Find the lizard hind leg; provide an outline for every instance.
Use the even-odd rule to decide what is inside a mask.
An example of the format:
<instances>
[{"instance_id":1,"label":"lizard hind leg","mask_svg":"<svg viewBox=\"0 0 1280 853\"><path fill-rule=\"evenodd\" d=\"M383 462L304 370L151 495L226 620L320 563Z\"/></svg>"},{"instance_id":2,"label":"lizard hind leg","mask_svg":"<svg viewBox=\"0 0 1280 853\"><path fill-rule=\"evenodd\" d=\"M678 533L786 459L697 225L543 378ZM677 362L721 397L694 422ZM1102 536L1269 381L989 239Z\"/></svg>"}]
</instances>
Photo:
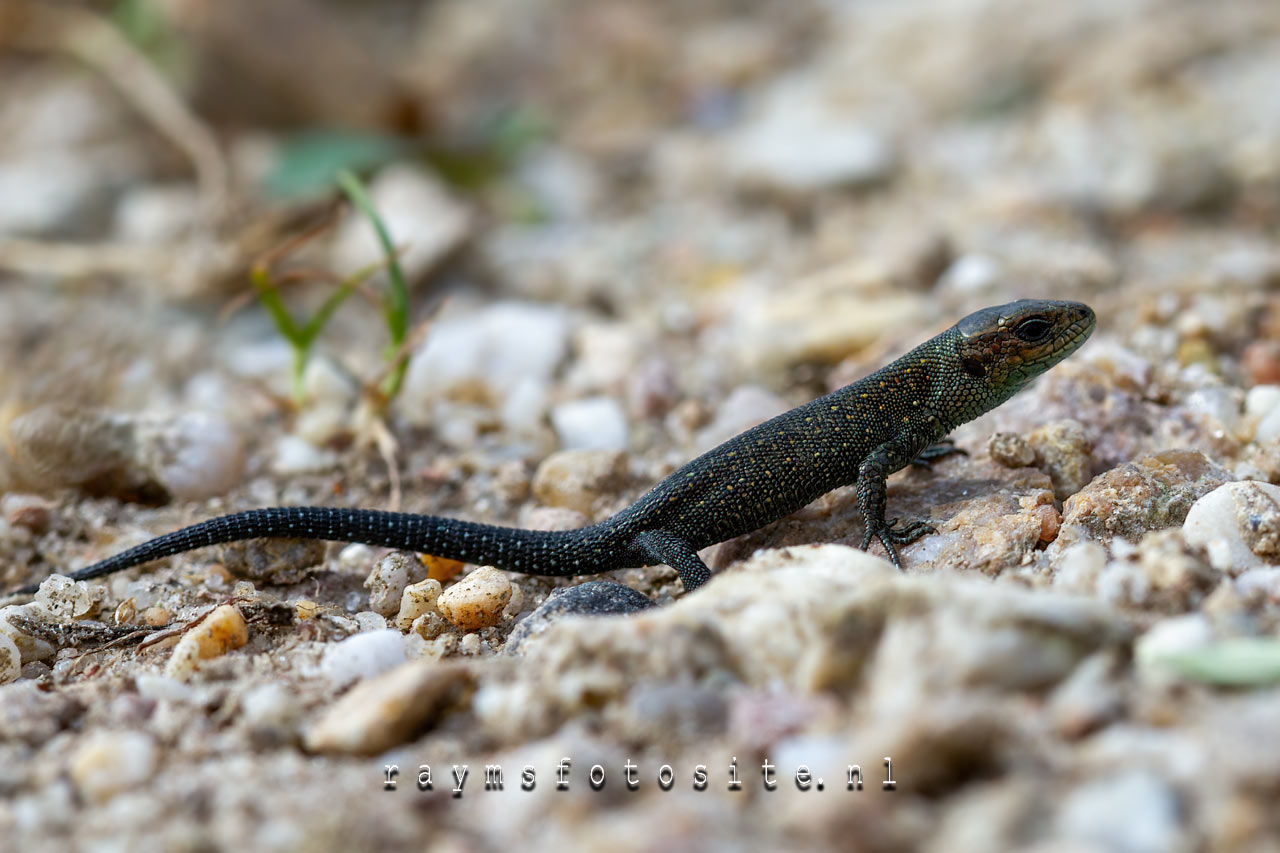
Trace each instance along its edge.
<instances>
[{"instance_id":1,"label":"lizard hind leg","mask_svg":"<svg viewBox=\"0 0 1280 853\"><path fill-rule=\"evenodd\" d=\"M639 533L632 542L632 547L636 549L656 563L668 565L676 571L686 591L690 591L706 583L711 577L711 572L688 541L667 530L650 530Z\"/></svg>"}]
</instances>

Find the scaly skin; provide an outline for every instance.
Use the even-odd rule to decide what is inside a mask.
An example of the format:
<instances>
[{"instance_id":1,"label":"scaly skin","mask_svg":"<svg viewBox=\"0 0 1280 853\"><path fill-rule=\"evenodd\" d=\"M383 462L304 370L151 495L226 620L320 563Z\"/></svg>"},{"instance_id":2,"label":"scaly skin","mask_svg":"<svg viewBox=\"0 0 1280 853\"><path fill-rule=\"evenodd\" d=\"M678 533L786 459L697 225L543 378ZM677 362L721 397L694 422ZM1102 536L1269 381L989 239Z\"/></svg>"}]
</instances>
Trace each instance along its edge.
<instances>
[{"instance_id":1,"label":"scaly skin","mask_svg":"<svg viewBox=\"0 0 1280 853\"><path fill-rule=\"evenodd\" d=\"M856 482L858 502L866 523L864 551L875 537L900 568L896 545L911 543L934 529L920 520L900 525L885 519L886 477L914 461L923 464L954 449L937 443L952 429L1002 404L1034 378L1078 349L1093 331L1096 316L1086 305L1066 301L1024 300L978 311L869 376L754 427L687 463L626 509L602 522L574 531L536 531L493 526L440 517L368 510L315 507L263 508L215 518L153 539L69 576L77 581L113 573L145 562L213 544L262 537L286 537L354 542L413 551L535 575L568 576L665 563L675 569L687 591L701 585L711 577L697 550L753 530L793 512L836 487ZM31 594L38 584L15 591Z\"/></svg>"}]
</instances>

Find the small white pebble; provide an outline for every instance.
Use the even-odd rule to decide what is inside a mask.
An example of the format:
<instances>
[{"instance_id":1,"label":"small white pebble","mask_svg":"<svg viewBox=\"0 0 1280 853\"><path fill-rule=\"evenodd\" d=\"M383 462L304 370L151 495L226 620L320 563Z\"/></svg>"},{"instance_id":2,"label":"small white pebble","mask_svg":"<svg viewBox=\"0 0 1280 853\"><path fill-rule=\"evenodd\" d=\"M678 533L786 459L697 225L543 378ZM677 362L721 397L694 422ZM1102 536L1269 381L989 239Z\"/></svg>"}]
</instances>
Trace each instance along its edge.
<instances>
[{"instance_id":1,"label":"small white pebble","mask_svg":"<svg viewBox=\"0 0 1280 853\"><path fill-rule=\"evenodd\" d=\"M625 450L628 442L628 428L625 413L617 400L607 396L596 396L562 403L554 407L551 413L552 424L558 436L562 448L573 450Z\"/></svg>"},{"instance_id":2,"label":"small white pebble","mask_svg":"<svg viewBox=\"0 0 1280 853\"><path fill-rule=\"evenodd\" d=\"M1135 647L1135 658L1144 671L1165 671L1162 659L1170 655L1200 648L1208 644L1213 638L1213 630L1207 618L1203 614L1195 613L1164 619L1156 623L1137 640Z\"/></svg>"},{"instance_id":3,"label":"small white pebble","mask_svg":"<svg viewBox=\"0 0 1280 853\"><path fill-rule=\"evenodd\" d=\"M1260 445L1274 442L1280 439L1280 406L1275 406L1259 420L1254 430L1253 441Z\"/></svg>"},{"instance_id":4,"label":"small white pebble","mask_svg":"<svg viewBox=\"0 0 1280 853\"><path fill-rule=\"evenodd\" d=\"M363 571L373 560L373 550L370 546L360 543L352 543L342 548L338 555L338 562L343 568Z\"/></svg>"},{"instance_id":5,"label":"small white pebble","mask_svg":"<svg viewBox=\"0 0 1280 853\"><path fill-rule=\"evenodd\" d=\"M789 408L780 397L765 389L754 385L747 385L734 388L714 411L711 420L697 432L694 442L697 449L701 451L709 450L743 431L783 412Z\"/></svg>"},{"instance_id":6,"label":"small white pebble","mask_svg":"<svg viewBox=\"0 0 1280 853\"><path fill-rule=\"evenodd\" d=\"M185 500L199 500L224 494L240 482L243 477L245 462L245 444L243 436L227 421L215 415L201 412L192 412L154 426L144 421L138 425L138 460L172 496Z\"/></svg>"},{"instance_id":7,"label":"small white pebble","mask_svg":"<svg viewBox=\"0 0 1280 853\"><path fill-rule=\"evenodd\" d=\"M407 586L403 593L396 621L397 626L403 631L409 631L418 617L428 613L438 614L436 603L442 591L442 586L439 581L428 578L418 583Z\"/></svg>"},{"instance_id":8,"label":"small white pebble","mask_svg":"<svg viewBox=\"0 0 1280 853\"><path fill-rule=\"evenodd\" d=\"M1240 574L1235 580L1236 589L1242 596L1247 597L1257 594L1264 596L1271 601L1280 601L1280 567L1268 567L1270 568L1253 569Z\"/></svg>"},{"instance_id":9,"label":"small white pebble","mask_svg":"<svg viewBox=\"0 0 1280 853\"><path fill-rule=\"evenodd\" d=\"M393 552L379 560L364 582L364 588L369 590L369 606L371 610L388 617L395 615L399 610L405 589L409 582L410 572L409 561L417 562L416 558L401 552Z\"/></svg>"},{"instance_id":10,"label":"small white pebble","mask_svg":"<svg viewBox=\"0 0 1280 853\"><path fill-rule=\"evenodd\" d=\"M387 623L385 618L381 614L370 611L362 611L357 613L353 616L359 632L363 633L383 630L387 628Z\"/></svg>"},{"instance_id":11,"label":"small white pebble","mask_svg":"<svg viewBox=\"0 0 1280 853\"><path fill-rule=\"evenodd\" d=\"M40 622L53 621L53 617L49 610L41 604L35 601L21 605L11 605L0 608L0 634L6 635L16 646L24 663L49 659L54 656L56 650L54 646L45 640L31 636L23 632L8 620L10 616L21 616Z\"/></svg>"},{"instance_id":12,"label":"small white pebble","mask_svg":"<svg viewBox=\"0 0 1280 853\"><path fill-rule=\"evenodd\" d=\"M79 794L91 803L101 804L124 790L153 781L158 755L158 748L150 736L140 732L130 731L110 732L100 731L89 735L80 743L70 758L68 768L69 775Z\"/></svg>"},{"instance_id":13,"label":"small white pebble","mask_svg":"<svg viewBox=\"0 0 1280 853\"><path fill-rule=\"evenodd\" d=\"M8 683L17 679L21 675L22 661L18 648L8 633L0 632L0 684Z\"/></svg>"},{"instance_id":14,"label":"small white pebble","mask_svg":"<svg viewBox=\"0 0 1280 853\"><path fill-rule=\"evenodd\" d=\"M943 289L966 295L989 291L997 287L1003 278L1003 271L999 262L987 255L973 253L959 257L943 272L937 285L938 289Z\"/></svg>"},{"instance_id":15,"label":"small white pebble","mask_svg":"<svg viewBox=\"0 0 1280 853\"><path fill-rule=\"evenodd\" d=\"M100 595L96 599L88 583L81 581L74 581L67 577L55 574L48 577L41 583L34 600L48 609L53 618L61 622L69 622L83 617L91 613L97 606Z\"/></svg>"},{"instance_id":16,"label":"small white pebble","mask_svg":"<svg viewBox=\"0 0 1280 853\"><path fill-rule=\"evenodd\" d=\"M464 392L470 397L480 388L489 400L504 401L502 416L514 418L507 426L530 429L540 424L545 414L550 378L568 350L570 325L567 313L561 307L530 303L501 302L473 312L445 310L412 358L395 408L413 425L451 425L453 419L440 420L437 403Z\"/></svg>"},{"instance_id":17,"label":"small white pebble","mask_svg":"<svg viewBox=\"0 0 1280 853\"><path fill-rule=\"evenodd\" d=\"M252 726L260 728L271 727L291 727L300 717L300 708L294 693L284 685L277 683L267 683L253 687L245 693L241 701L241 706L245 722Z\"/></svg>"},{"instance_id":18,"label":"small white pebble","mask_svg":"<svg viewBox=\"0 0 1280 853\"><path fill-rule=\"evenodd\" d=\"M1261 417L1280 407L1280 385L1256 385L1246 393L1245 402L1245 413L1250 416Z\"/></svg>"},{"instance_id":19,"label":"small white pebble","mask_svg":"<svg viewBox=\"0 0 1280 853\"><path fill-rule=\"evenodd\" d=\"M1184 537L1189 544L1205 547L1212 566L1233 576L1268 565L1263 556L1255 552L1247 538L1249 532L1244 529L1242 516L1254 518L1252 523L1261 531L1269 525L1275 537L1280 511L1280 486L1254 481L1226 483L1198 499L1189 510L1182 528Z\"/></svg>"},{"instance_id":20,"label":"small white pebble","mask_svg":"<svg viewBox=\"0 0 1280 853\"><path fill-rule=\"evenodd\" d=\"M139 695L155 701L167 701L177 704L189 704L195 701L197 694L193 688L172 677L150 673L136 675L135 683Z\"/></svg>"},{"instance_id":21,"label":"small white pebble","mask_svg":"<svg viewBox=\"0 0 1280 853\"><path fill-rule=\"evenodd\" d=\"M1235 433L1240 420L1240 393L1238 389L1216 386L1194 390L1188 394L1184 402L1189 410L1207 415L1220 423L1229 432Z\"/></svg>"},{"instance_id":22,"label":"small white pebble","mask_svg":"<svg viewBox=\"0 0 1280 853\"><path fill-rule=\"evenodd\" d=\"M338 462L338 454L329 450L322 450L295 436L285 435L277 440L271 466L273 472L283 476L311 473L317 473L332 469Z\"/></svg>"},{"instance_id":23,"label":"small white pebble","mask_svg":"<svg viewBox=\"0 0 1280 853\"><path fill-rule=\"evenodd\" d=\"M356 634L327 648L321 663L321 672L334 688L341 688L353 682L391 669L406 661L402 634L396 629L383 629Z\"/></svg>"},{"instance_id":24,"label":"small white pebble","mask_svg":"<svg viewBox=\"0 0 1280 853\"><path fill-rule=\"evenodd\" d=\"M1095 542L1084 541L1073 544L1064 550L1054 577L1054 584L1073 592L1090 593L1095 589L1099 576L1106 565L1107 558L1105 547Z\"/></svg>"}]
</instances>

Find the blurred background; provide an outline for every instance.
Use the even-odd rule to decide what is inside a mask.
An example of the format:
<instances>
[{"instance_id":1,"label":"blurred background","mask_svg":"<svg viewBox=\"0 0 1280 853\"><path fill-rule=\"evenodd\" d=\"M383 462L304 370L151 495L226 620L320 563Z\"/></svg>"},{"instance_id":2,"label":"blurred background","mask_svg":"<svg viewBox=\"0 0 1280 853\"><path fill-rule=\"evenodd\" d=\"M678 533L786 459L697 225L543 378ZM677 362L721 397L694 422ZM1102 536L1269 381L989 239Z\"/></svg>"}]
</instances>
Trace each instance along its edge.
<instances>
[{"instance_id":1,"label":"blurred background","mask_svg":"<svg viewBox=\"0 0 1280 853\"><path fill-rule=\"evenodd\" d=\"M1252 383L1280 378L1280 316L1258 287L1275 281L1280 175L1280 9L1267 0L859 2L509 0L418 2L126 0L82 4L0 1L0 340L0 388L10 420L46 403L204 410L244 425L244 406L227 406L229 375L290 396L290 365L328 365L365 391L382 383L374 414L439 428L448 444L465 445L496 424L534 455L557 446L647 447L643 423L660 424L681 399L718 399L745 382L796 397L745 400L731 427L857 374L936 327L976 308L1020 296L1049 295L1090 300L1108 326L1154 323L1132 342L1144 356L1206 365ZM341 168L364 180L412 292L389 314L385 253L367 219L344 204L333 178ZM267 287L301 327L344 285L353 292L304 347L258 303ZM349 388L305 440L321 448L344 432ZM388 347L414 357L404 386L387 384ZM580 401L558 417L558 435L544 429L554 405ZM294 375L294 403L307 396ZM427 321L444 323L429 342Z\"/></svg>"},{"instance_id":2,"label":"blurred background","mask_svg":"<svg viewBox=\"0 0 1280 853\"><path fill-rule=\"evenodd\" d=\"M1214 476L1280 481L1280 392L1246 393L1280 382L1280 9L1275 0L315 0L0 0L0 579L8 586L99 558L156 533L231 509L320 502L451 514L508 524L573 527L617 510L681 462L767 417L861 376L973 310L1024 296L1080 299L1098 310L1100 330L1040 396L1023 395L995 416L1013 432L1072 418L1079 469L1067 485L1034 486L1056 529L1059 502L1099 474L1169 447L1205 451L1226 467ZM1060 825L1098 815L1099 849L1172 849L1191 814L1206 850L1265 835L1275 772L1240 736L1229 784L1214 786L1190 770L1177 791L1158 772L1117 788L1081 786ZM920 821L954 808L951 829L998 826L1008 839L1056 806L1067 775L1109 777L1136 754L1194 755L1235 711L1224 702L1175 750L1146 740L1060 775L1025 812L1015 802L1060 754L1001 765L1003 788L985 799L943 796L988 766L964 721L919 749L947 766L879 841L952 842ZM1081 675L1082 712L1060 726L1068 747L1128 701L1104 662ZM773 733L822 729L829 695L788 704L762 728ZM846 839L875 808L808 819L796 808L791 825ZM992 575L1045 560L1038 521L1024 552L1009 547L978 567ZM354 611L368 604L358 576L345 581L315 597ZM1152 727L1171 726L1163 687L1133 702ZM628 578L667 602L677 588L664 568ZM541 461L560 450L612 452L544 475ZM858 540L857 521L828 533L775 531L802 541ZM1144 625L1162 608L1113 587ZM59 802L55 785L27 780L32 803ZM486 830L520 840L518 812ZM281 766L328 774L291 748ZM426 810L404 814L403 840L421 832ZM554 584L523 579L530 607ZM1164 614L1199 608L1200 586ZM337 803L367 768L353 759ZM694 762L702 741L673 724ZM961 435L976 454L994 428ZM1274 735L1274 712L1258 713L1256 730ZM745 831L732 805L720 814L731 831ZM129 702L115 702L109 720L128 723ZM971 707L945 698L914 709ZM621 742L663 743L632 729ZM203 577L172 594L199 597ZM1274 627L1275 606L1249 616ZM182 754L194 765L213 749Z\"/></svg>"}]
</instances>

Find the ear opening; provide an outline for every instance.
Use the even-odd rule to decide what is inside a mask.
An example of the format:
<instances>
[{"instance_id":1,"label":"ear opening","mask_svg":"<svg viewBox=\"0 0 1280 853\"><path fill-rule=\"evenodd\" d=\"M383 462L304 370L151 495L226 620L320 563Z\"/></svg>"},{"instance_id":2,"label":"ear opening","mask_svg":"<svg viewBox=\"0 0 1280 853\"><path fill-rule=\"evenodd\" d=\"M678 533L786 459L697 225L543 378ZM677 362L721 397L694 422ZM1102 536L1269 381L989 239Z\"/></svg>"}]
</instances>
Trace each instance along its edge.
<instances>
[{"instance_id":1,"label":"ear opening","mask_svg":"<svg viewBox=\"0 0 1280 853\"><path fill-rule=\"evenodd\" d=\"M974 378L980 379L985 377L987 372L986 366L981 360L974 356L970 355L963 355L960 359L960 364L965 373Z\"/></svg>"}]
</instances>

